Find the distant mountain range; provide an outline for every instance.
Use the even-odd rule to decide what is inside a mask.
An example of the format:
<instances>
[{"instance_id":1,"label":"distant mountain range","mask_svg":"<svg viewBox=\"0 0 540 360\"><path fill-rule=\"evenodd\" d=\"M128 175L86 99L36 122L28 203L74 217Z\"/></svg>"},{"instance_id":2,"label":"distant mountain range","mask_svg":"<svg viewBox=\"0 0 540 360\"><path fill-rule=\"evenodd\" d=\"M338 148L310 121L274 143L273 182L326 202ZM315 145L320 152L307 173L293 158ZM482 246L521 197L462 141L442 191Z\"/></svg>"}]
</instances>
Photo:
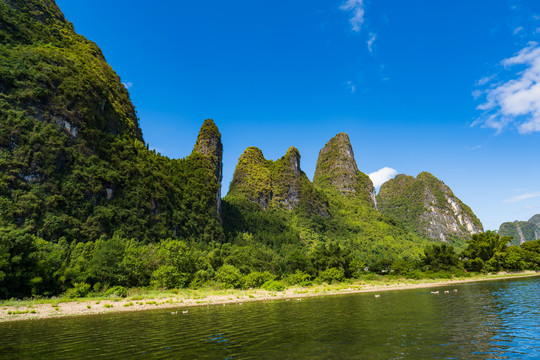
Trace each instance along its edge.
<instances>
[{"instance_id":1,"label":"distant mountain range","mask_svg":"<svg viewBox=\"0 0 540 360\"><path fill-rule=\"evenodd\" d=\"M520 221L506 222L500 225L498 232L501 236L510 236L513 238L511 242L512 245L519 245L527 241L532 241L540 239L540 214L536 214L527 221Z\"/></svg>"}]
</instances>

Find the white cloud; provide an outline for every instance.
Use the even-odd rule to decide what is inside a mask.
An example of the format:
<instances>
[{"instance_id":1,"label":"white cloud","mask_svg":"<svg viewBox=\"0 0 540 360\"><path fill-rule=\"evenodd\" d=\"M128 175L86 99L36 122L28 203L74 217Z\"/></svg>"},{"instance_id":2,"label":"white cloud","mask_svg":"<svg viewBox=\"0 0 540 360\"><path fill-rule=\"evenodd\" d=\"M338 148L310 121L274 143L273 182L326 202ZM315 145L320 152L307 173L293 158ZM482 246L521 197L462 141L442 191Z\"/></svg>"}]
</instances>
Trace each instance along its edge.
<instances>
[{"instance_id":1,"label":"white cloud","mask_svg":"<svg viewBox=\"0 0 540 360\"><path fill-rule=\"evenodd\" d=\"M476 100L481 97L484 93L482 90L474 90L471 95L472 95L475 100Z\"/></svg>"},{"instance_id":2,"label":"white cloud","mask_svg":"<svg viewBox=\"0 0 540 360\"><path fill-rule=\"evenodd\" d=\"M368 38L367 44L369 52L373 52L373 43L375 42L376 38L376 34L372 33L369 33L369 40Z\"/></svg>"},{"instance_id":3,"label":"white cloud","mask_svg":"<svg viewBox=\"0 0 540 360\"><path fill-rule=\"evenodd\" d=\"M529 193L516 196L510 198L503 201L503 203L512 203L521 201L526 200L532 198L540 197L540 192L536 192L532 193Z\"/></svg>"},{"instance_id":4,"label":"white cloud","mask_svg":"<svg viewBox=\"0 0 540 360\"><path fill-rule=\"evenodd\" d=\"M379 188L384 183L397 175L397 171L394 169L387 167L385 167L381 169L372 173L368 174L369 177L372 181L375 188Z\"/></svg>"},{"instance_id":5,"label":"white cloud","mask_svg":"<svg viewBox=\"0 0 540 360\"><path fill-rule=\"evenodd\" d=\"M520 27L515 28L513 31L513 35L516 35L524 29L521 25Z\"/></svg>"},{"instance_id":6,"label":"white cloud","mask_svg":"<svg viewBox=\"0 0 540 360\"><path fill-rule=\"evenodd\" d=\"M352 31L359 32L364 21L364 12L365 14L363 0L348 0L340 6L341 10L349 12L351 14L351 18L349 20L352 26Z\"/></svg>"},{"instance_id":7,"label":"white cloud","mask_svg":"<svg viewBox=\"0 0 540 360\"><path fill-rule=\"evenodd\" d=\"M352 83L353 82L349 80L348 82L347 80L347 86L348 86L350 91L352 92L350 93L355 93L356 89L356 86Z\"/></svg>"},{"instance_id":8,"label":"white cloud","mask_svg":"<svg viewBox=\"0 0 540 360\"><path fill-rule=\"evenodd\" d=\"M134 84L131 82L127 82L122 84L124 85L126 89L128 89L132 88Z\"/></svg>"},{"instance_id":9,"label":"white cloud","mask_svg":"<svg viewBox=\"0 0 540 360\"><path fill-rule=\"evenodd\" d=\"M495 129L500 132L510 124L515 125L520 133L525 134L540 131L540 48L536 42L530 42L527 47L521 50L516 55L501 62L505 69L509 69L520 64L521 70L512 74L513 79L493 85L485 90L486 97L484 102L476 108L484 112L480 119L476 120L473 124Z\"/></svg>"},{"instance_id":10,"label":"white cloud","mask_svg":"<svg viewBox=\"0 0 540 360\"><path fill-rule=\"evenodd\" d=\"M486 76L478 80L476 83L477 86L482 86L488 83L494 78L495 78L495 75L489 75L491 76Z\"/></svg>"}]
</instances>

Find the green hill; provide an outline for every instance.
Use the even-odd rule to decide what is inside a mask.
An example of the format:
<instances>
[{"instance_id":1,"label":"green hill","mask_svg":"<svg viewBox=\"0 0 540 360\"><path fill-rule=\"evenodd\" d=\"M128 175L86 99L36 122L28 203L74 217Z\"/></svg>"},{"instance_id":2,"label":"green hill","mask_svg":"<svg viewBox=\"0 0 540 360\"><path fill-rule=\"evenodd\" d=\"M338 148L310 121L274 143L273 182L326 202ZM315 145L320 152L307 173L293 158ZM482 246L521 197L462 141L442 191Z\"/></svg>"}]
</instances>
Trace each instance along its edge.
<instances>
[{"instance_id":1,"label":"green hill","mask_svg":"<svg viewBox=\"0 0 540 360\"><path fill-rule=\"evenodd\" d=\"M459 247L463 247L465 242L472 235L483 231L482 224L469 207L459 200L445 184L430 173L422 172L416 178L405 175L399 175L383 184L377 197L377 201L379 208L382 213L399 222L420 236L453 243Z\"/></svg>"},{"instance_id":2,"label":"green hill","mask_svg":"<svg viewBox=\"0 0 540 360\"><path fill-rule=\"evenodd\" d=\"M527 221L522 221L506 222L501 225L498 231L499 235L504 236L508 236L512 237L511 244L517 246L523 243L540 239L540 213L532 217Z\"/></svg>"},{"instance_id":3,"label":"green hill","mask_svg":"<svg viewBox=\"0 0 540 360\"><path fill-rule=\"evenodd\" d=\"M98 46L75 32L53 0L0 0L0 298L57 295L63 293L75 296L114 290L116 286L165 288L194 287L217 283L233 287L260 286L277 277L293 283L305 283L315 279L331 281L358 276L368 268L376 272L387 271L392 264L419 261L425 246L438 236L421 231L428 221L438 221L437 230L462 239L482 226L468 207L459 201L443 183L428 174L420 174L417 179L400 177L384 186L377 199L371 179L358 169L348 134L341 133L332 138L320 152L313 184L300 168L300 152L292 146L281 159L267 161L259 149L251 146L240 156L228 194L222 199L223 147L219 130L212 120L204 120L191 154L182 159L170 159L148 148L144 141L135 109L120 78L107 63ZM455 221L424 216L432 208Z\"/></svg>"}]
</instances>

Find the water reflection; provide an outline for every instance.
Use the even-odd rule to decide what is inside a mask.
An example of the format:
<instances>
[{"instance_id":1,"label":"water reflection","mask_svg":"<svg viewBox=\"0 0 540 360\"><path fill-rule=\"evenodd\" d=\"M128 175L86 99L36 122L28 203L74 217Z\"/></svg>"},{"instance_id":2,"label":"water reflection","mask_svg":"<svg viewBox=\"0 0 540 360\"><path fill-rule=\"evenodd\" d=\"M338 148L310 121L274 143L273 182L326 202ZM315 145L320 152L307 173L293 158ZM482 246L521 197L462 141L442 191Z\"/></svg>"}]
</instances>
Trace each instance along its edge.
<instances>
[{"instance_id":1,"label":"water reflection","mask_svg":"<svg viewBox=\"0 0 540 360\"><path fill-rule=\"evenodd\" d=\"M169 310L32 321L0 324L0 359L35 359L44 358L67 359L171 359L291 359L442 358L540 358L539 278L528 279L459 285L458 292L445 293L441 287L438 295L429 293L434 289L386 292L376 299L372 294L359 294L305 299L300 302L273 301L257 303L247 303L242 306L211 306L190 309L189 316L171 316Z\"/></svg>"}]
</instances>

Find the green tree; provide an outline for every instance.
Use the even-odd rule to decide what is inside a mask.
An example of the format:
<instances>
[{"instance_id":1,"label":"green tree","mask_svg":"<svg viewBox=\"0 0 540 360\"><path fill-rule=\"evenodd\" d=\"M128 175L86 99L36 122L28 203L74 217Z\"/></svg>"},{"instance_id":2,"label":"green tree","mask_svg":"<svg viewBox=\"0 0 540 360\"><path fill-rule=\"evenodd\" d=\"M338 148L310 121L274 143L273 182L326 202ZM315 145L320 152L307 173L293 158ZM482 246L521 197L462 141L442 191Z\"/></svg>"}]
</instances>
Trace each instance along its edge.
<instances>
[{"instance_id":1,"label":"green tree","mask_svg":"<svg viewBox=\"0 0 540 360\"><path fill-rule=\"evenodd\" d=\"M427 269L435 271L446 270L451 270L459 267L461 263L457 254L454 249L454 247L445 243L440 244L434 244L429 246L425 248L424 253L422 260Z\"/></svg>"},{"instance_id":2,"label":"green tree","mask_svg":"<svg viewBox=\"0 0 540 360\"><path fill-rule=\"evenodd\" d=\"M92 256L89 266L89 277L100 283L112 286L115 285L123 285L126 283L126 279L122 271L121 263L124 258L127 240L114 235L112 238L107 240L103 239L97 241Z\"/></svg>"},{"instance_id":3,"label":"green tree","mask_svg":"<svg viewBox=\"0 0 540 360\"><path fill-rule=\"evenodd\" d=\"M218 270L215 277L217 281L227 288L236 288L240 287L240 282L242 275L238 269L232 265L225 264L220 268Z\"/></svg>"},{"instance_id":4,"label":"green tree","mask_svg":"<svg viewBox=\"0 0 540 360\"><path fill-rule=\"evenodd\" d=\"M465 265L469 269L478 271L496 269L500 268L500 259L502 259L501 253L505 251L511 239L512 238L504 236L502 237L494 231L488 231L486 232L472 235L472 238L468 242L467 248L462 252L461 256L466 260ZM488 267L487 263L494 258L490 263ZM480 267L481 263L484 266Z\"/></svg>"}]
</instances>

